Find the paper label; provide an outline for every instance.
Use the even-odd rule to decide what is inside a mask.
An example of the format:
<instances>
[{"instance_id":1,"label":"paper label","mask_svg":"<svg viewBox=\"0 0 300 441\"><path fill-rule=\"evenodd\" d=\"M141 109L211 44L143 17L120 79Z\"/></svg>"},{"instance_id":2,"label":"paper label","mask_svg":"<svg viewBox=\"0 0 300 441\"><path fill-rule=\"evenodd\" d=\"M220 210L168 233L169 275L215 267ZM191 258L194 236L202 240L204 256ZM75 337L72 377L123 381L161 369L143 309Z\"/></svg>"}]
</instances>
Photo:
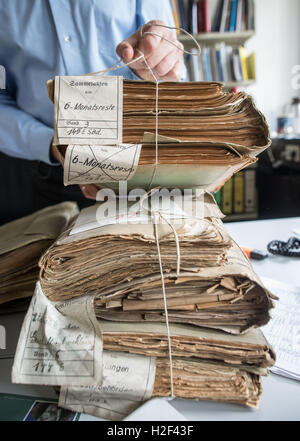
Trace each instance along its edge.
<instances>
[{"instance_id":1,"label":"paper label","mask_svg":"<svg viewBox=\"0 0 300 441\"><path fill-rule=\"evenodd\" d=\"M12 371L12 383L51 385L93 385L102 383L102 339L100 327L94 313L93 296L86 296L63 302L50 302L43 293L39 281L24 321L18 343Z\"/></svg>"},{"instance_id":2,"label":"paper label","mask_svg":"<svg viewBox=\"0 0 300 441\"><path fill-rule=\"evenodd\" d=\"M55 76L54 126L55 131L54 140L55 145L64 144L118 144L122 142L122 122L123 104L122 100L123 92L123 77L117 76Z\"/></svg>"},{"instance_id":3,"label":"paper label","mask_svg":"<svg viewBox=\"0 0 300 441\"><path fill-rule=\"evenodd\" d=\"M156 372L155 358L137 355L103 351L103 382L102 386L88 387L63 387L60 394L59 405L76 411L89 413L96 416L113 419L120 419L125 417L135 409L143 402L151 398L155 379L155 370Z\"/></svg>"},{"instance_id":4,"label":"paper label","mask_svg":"<svg viewBox=\"0 0 300 441\"><path fill-rule=\"evenodd\" d=\"M113 146L89 145L69 145L66 151L64 166L64 185L75 184L102 183L119 181L123 181L131 179L135 172L138 165L141 148L141 144L120 144Z\"/></svg>"}]
</instances>

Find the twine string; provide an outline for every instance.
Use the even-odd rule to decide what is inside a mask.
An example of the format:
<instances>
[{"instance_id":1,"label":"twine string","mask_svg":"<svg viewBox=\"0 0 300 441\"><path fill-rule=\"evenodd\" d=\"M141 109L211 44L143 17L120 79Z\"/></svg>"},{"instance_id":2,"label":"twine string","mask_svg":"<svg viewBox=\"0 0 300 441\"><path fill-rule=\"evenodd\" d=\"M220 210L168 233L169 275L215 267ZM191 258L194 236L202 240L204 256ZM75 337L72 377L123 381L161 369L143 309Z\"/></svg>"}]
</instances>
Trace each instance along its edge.
<instances>
[{"instance_id":1,"label":"twine string","mask_svg":"<svg viewBox=\"0 0 300 441\"><path fill-rule=\"evenodd\" d=\"M154 24L150 22L141 26L140 31L141 38L145 35L151 35L156 36L174 46L181 51L186 54L194 56L199 56L201 53L201 48L194 36L184 29L179 27L173 27L166 25L158 23ZM159 106L158 108L159 92L158 88L159 86L159 79L155 75L152 69L149 65L147 61L143 52L137 48L134 49L141 55L126 63L120 60L108 69L98 71L86 74L84 75L97 75L117 70L126 67L130 67L134 63L143 60L147 68L154 80L156 86L155 99L155 162L153 171L150 182L148 188L150 188L154 182L158 167L158 120ZM154 32L144 31L145 26L161 27L173 30L179 30L189 36L197 46L198 52L194 53L186 50L182 45L180 46L173 41L164 36Z\"/></svg>"},{"instance_id":2,"label":"twine string","mask_svg":"<svg viewBox=\"0 0 300 441\"><path fill-rule=\"evenodd\" d=\"M170 378L171 400L175 397L174 393L173 370L172 352L171 341L171 336L169 323L165 283L159 239L158 230L158 224L160 218L166 222L171 228L175 238L177 258L177 277L180 273L180 249L178 235L174 226L160 210L146 209L143 205L143 201L150 196L153 192L159 189L155 188L151 190L141 199L140 204L142 210L146 211L150 215L153 222L155 239L157 250L162 285L165 319L167 333L169 360ZM155 85L155 161L154 168L149 186L150 189L157 173L158 163L158 138L159 90L159 78L156 77L152 69L149 65L143 52L139 48L134 48L140 55L127 63L120 60L108 69L103 70L86 74L87 75L97 75L106 73L120 69L142 60L153 78ZM197 53L186 51L182 45L178 45L173 41L155 32L144 31L145 24L140 28L141 38L145 35L151 35L156 36L174 46L184 53L194 56L198 56L201 52L201 48L194 36L189 33L185 30L181 28L173 27L161 24L153 24L151 23L147 26L153 26L162 27L174 30L179 30L189 36L194 42L198 49Z\"/></svg>"},{"instance_id":3,"label":"twine string","mask_svg":"<svg viewBox=\"0 0 300 441\"><path fill-rule=\"evenodd\" d=\"M171 393L171 400L175 397L174 391L173 370L173 362L172 353L171 336L168 313L166 292L165 287L165 281L162 263L162 258L160 248L159 236L158 231L158 224L160 218L166 222L171 228L173 232L176 244L177 262L177 277L180 273L180 249L178 235L174 226L162 213L159 209L146 208L143 203L145 199L147 199L154 193L159 190L159 187L152 189L147 193L143 197L140 201L140 206L141 210L146 212L151 217L154 227L154 233L157 250L161 279L163 298L166 327L167 331L168 353L169 359L170 385Z\"/></svg>"}]
</instances>

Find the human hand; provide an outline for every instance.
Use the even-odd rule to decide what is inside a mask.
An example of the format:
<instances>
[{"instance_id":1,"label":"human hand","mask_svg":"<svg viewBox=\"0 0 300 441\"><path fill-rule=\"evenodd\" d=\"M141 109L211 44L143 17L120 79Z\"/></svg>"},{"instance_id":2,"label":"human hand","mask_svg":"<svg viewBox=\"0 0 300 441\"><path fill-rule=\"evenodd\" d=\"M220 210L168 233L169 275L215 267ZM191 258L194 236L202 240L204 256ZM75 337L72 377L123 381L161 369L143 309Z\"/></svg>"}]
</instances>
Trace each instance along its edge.
<instances>
[{"instance_id":1,"label":"human hand","mask_svg":"<svg viewBox=\"0 0 300 441\"><path fill-rule=\"evenodd\" d=\"M99 190L97 186L93 184L84 184L79 186L84 196L88 199L96 200L96 196ZM51 146L51 153L55 160L59 162L63 165L64 163L64 158L67 147L66 145L60 145L59 148L52 143Z\"/></svg>"},{"instance_id":2,"label":"human hand","mask_svg":"<svg viewBox=\"0 0 300 441\"><path fill-rule=\"evenodd\" d=\"M164 22L157 20L149 22L142 27L142 34L140 29L118 45L116 51L118 55L125 64L142 55L136 49L138 48L144 55L155 76L164 81L179 81L181 77L182 71L183 45L177 40L176 36L170 29L154 25L164 25ZM143 59L129 65L134 70L138 76L145 80L153 80L153 76L147 67ZM155 35L144 34L149 32L157 34ZM163 38L170 40L172 44Z\"/></svg>"}]
</instances>

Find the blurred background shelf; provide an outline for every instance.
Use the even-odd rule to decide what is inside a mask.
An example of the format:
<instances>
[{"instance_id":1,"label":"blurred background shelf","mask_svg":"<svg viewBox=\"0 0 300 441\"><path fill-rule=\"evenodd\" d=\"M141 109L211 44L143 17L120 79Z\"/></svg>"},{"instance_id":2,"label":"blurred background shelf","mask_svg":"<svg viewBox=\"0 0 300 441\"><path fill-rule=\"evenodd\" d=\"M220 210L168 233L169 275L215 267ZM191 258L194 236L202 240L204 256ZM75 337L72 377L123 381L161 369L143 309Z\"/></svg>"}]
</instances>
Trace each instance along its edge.
<instances>
[{"instance_id":1,"label":"blurred background shelf","mask_svg":"<svg viewBox=\"0 0 300 441\"><path fill-rule=\"evenodd\" d=\"M228 90L236 88L245 89L255 83L256 77L256 61L254 51L249 52L245 45L255 34L255 7L254 0L234 0L230 1L214 0L170 0L176 25L190 33L202 48L200 53L195 42L190 36L183 33L178 33L177 37L189 54L185 54L185 64L187 68L187 81L219 81L225 84L224 88Z\"/></svg>"},{"instance_id":2,"label":"blurred background shelf","mask_svg":"<svg viewBox=\"0 0 300 441\"><path fill-rule=\"evenodd\" d=\"M224 84L224 88L227 89L232 89L236 87L240 87L242 88L250 86L254 84L255 84L256 81L254 80L245 80L243 81L237 81L225 82Z\"/></svg>"},{"instance_id":3,"label":"blurred background shelf","mask_svg":"<svg viewBox=\"0 0 300 441\"><path fill-rule=\"evenodd\" d=\"M236 32L210 32L202 33L195 35L193 35L197 42L201 44L209 45L213 45L217 43L224 42L231 45L238 45L236 46L242 45L248 40L255 35L255 30L248 30L250 31ZM195 44L191 38L187 35L179 35L178 38L181 42L187 49L195 47Z\"/></svg>"},{"instance_id":4,"label":"blurred background shelf","mask_svg":"<svg viewBox=\"0 0 300 441\"><path fill-rule=\"evenodd\" d=\"M253 213L235 214L228 215L222 220L225 222L243 221L250 220L254 220L258 219L258 212L253 212Z\"/></svg>"}]
</instances>

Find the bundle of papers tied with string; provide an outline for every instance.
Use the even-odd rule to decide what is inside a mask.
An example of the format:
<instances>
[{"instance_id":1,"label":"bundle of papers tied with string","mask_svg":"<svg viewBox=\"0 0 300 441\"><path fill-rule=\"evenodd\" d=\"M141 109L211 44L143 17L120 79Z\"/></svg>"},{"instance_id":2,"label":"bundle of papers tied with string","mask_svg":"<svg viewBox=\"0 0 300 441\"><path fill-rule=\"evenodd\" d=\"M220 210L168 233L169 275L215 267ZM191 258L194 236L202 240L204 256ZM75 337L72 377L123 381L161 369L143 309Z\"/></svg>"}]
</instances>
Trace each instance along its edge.
<instances>
[{"instance_id":1,"label":"bundle of papers tied with string","mask_svg":"<svg viewBox=\"0 0 300 441\"><path fill-rule=\"evenodd\" d=\"M151 397L175 397L229 402L257 407L262 391L260 376L268 374L268 369L273 366L275 358L274 352L259 329L252 329L242 335L234 335L215 330L184 324L169 324L170 343L166 323L153 323L115 322L96 319L93 304L93 297L86 296L55 303L50 302L45 296L38 282L36 289L22 326L12 372L12 381L16 383L50 385L60 386L59 406L111 419L123 418Z\"/></svg>"},{"instance_id":2,"label":"bundle of papers tied with string","mask_svg":"<svg viewBox=\"0 0 300 441\"><path fill-rule=\"evenodd\" d=\"M165 317L157 247L152 220L147 224L129 223L123 224L110 221L105 225L97 225L96 215L97 205L82 211L72 231L67 230L43 256L39 263L41 268L40 279L44 293L51 301L62 300L87 294L96 294L94 302L97 317L113 321L140 322L165 322ZM173 229L162 219L158 226L161 259L163 268L170 323L187 323L203 327L219 329L236 334L243 332L254 326L259 326L269 322L269 309L273 306L272 296L264 287L253 271L250 262L237 245L231 240L220 219L222 215L210 194L205 194L204 219L197 219L188 216L173 225L179 238L180 256L180 271L177 275L178 255Z\"/></svg>"},{"instance_id":3,"label":"bundle of papers tied with string","mask_svg":"<svg viewBox=\"0 0 300 441\"><path fill-rule=\"evenodd\" d=\"M275 357L274 352L259 329L251 330L245 335L235 336L202 328L196 328L190 325L170 325L172 360L172 389L170 378L170 362L166 328L165 324L115 323L99 320L103 338L104 356L111 354L116 365L121 366L126 373L123 381L111 381L112 387L107 385L91 387L62 387L60 394L60 405L76 411L82 411L105 418L120 420L137 408L147 399L157 397L170 397L172 391L176 398L232 403L258 407L262 391L261 375L268 375L268 369L274 365ZM149 367L139 381L133 381L137 375L141 375L139 365L141 361ZM126 360L130 360L133 368L125 370Z\"/></svg>"},{"instance_id":4,"label":"bundle of papers tied with string","mask_svg":"<svg viewBox=\"0 0 300 441\"><path fill-rule=\"evenodd\" d=\"M268 375L268 368L273 366L275 359L275 353L259 329L250 330L247 334L238 336L229 335L223 332L202 328L196 328L190 325L172 325L170 327L173 374L174 395L179 398L201 399L232 402L257 407L262 391L260 375ZM170 396L170 364L168 356L169 352L166 325L162 323L125 323L100 320L103 338L103 346L105 351L115 351L151 357L156 357L156 374L152 396Z\"/></svg>"},{"instance_id":5,"label":"bundle of papers tied with string","mask_svg":"<svg viewBox=\"0 0 300 441\"><path fill-rule=\"evenodd\" d=\"M142 144L139 156L135 149L136 167L133 174L128 178L128 189L139 187L146 188L160 186L190 188L196 187L214 191L239 170L255 162L256 156L270 145L269 131L265 118L257 109L251 97L244 92L234 93L223 93L222 83L192 82L163 82L158 84L158 138L158 148L156 152L156 85L152 82L123 80L123 131L122 142L128 145ZM72 154L74 146L70 145L66 150L59 147L69 174L65 173L65 184L77 183L81 184L93 182L102 186L118 189L116 179L107 177L105 181L97 175L97 162L102 163L98 156L102 146L92 145L76 145L76 154ZM70 174L69 165L80 150L82 154L82 161L88 164L83 172L79 169ZM54 101L54 81L48 81L47 85L50 98ZM107 156L109 156L109 146L106 146Z\"/></svg>"},{"instance_id":6,"label":"bundle of papers tied with string","mask_svg":"<svg viewBox=\"0 0 300 441\"><path fill-rule=\"evenodd\" d=\"M43 253L69 224L69 223L78 213L78 209L76 204L71 202L65 202L38 211L32 214L10 222L0 227L0 261L1 265L0 274L0 305L15 300L32 296L35 285L38 279L38 260Z\"/></svg>"}]
</instances>

